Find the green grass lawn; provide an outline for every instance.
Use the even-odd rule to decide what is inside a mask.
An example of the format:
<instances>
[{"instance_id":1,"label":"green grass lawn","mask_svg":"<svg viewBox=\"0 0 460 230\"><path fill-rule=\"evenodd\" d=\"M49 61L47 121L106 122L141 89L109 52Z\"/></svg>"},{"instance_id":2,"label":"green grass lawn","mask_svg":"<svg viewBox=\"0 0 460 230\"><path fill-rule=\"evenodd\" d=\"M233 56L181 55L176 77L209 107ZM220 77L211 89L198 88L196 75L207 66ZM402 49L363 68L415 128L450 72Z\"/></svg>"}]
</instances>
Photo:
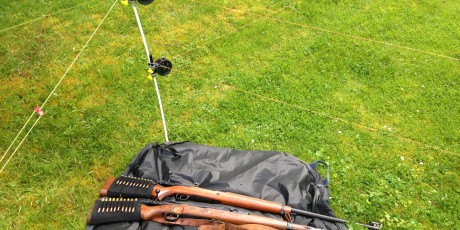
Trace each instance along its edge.
<instances>
[{"instance_id":1,"label":"green grass lawn","mask_svg":"<svg viewBox=\"0 0 460 230\"><path fill-rule=\"evenodd\" d=\"M221 147L284 151L305 161L324 160L331 165L331 206L338 217L356 222L380 221L389 229L460 229L460 26L460 1L454 1L304 1L277 1L157 0L154 4L138 8L152 53L155 57L166 56L174 63L174 71L167 77L158 79L171 141L189 141ZM147 77L145 52L131 7L117 3L97 33L44 107L46 114L37 124L0 176L0 229L81 229L104 181L110 176L118 176L141 148L149 142L164 142L163 128L152 82ZM50 1L0 1L0 133L0 158L4 154L36 106L43 103L115 1L58 0ZM16 147L16 143L1 163L0 168ZM36 114L25 130L36 120Z\"/></svg>"}]
</instances>

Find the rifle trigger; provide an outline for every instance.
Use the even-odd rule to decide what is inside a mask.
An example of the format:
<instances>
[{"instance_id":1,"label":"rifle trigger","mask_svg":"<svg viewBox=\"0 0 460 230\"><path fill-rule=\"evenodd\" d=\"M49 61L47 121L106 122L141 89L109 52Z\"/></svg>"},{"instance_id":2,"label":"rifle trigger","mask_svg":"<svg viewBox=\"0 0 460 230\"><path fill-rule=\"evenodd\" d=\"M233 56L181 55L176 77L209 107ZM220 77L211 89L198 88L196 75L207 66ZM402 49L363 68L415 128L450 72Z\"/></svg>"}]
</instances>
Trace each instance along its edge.
<instances>
[{"instance_id":1,"label":"rifle trigger","mask_svg":"<svg viewBox=\"0 0 460 230\"><path fill-rule=\"evenodd\" d=\"M177 194L176 195L176 199L182 201L186 201L191 197L189 195Z\"/></svg>"},{"instance_id":2,"label":"rifle trigger","mask_svg":"<svg viewBox=\"0 0 460 230\"><path fill-rule=\"evenodd\" d=\"M164 215L164 219L167 221L174 222L178 220L179 219L179 215L177 214L173 214L165 213Z\"/></svg>"}]
</instances>

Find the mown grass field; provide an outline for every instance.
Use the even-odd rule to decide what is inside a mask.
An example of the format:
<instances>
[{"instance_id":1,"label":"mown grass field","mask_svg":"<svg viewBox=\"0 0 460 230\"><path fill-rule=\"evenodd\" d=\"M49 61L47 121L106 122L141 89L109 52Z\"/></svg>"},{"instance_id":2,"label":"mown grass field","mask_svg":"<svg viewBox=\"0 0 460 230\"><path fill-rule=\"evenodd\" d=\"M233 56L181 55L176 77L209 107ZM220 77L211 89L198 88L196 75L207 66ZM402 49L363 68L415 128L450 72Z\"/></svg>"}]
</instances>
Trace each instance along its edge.
<instances>
[{"instance_id":1,"label":"mown grass field","mask_svg":"<svg viewBox=\"0 0 460 230\"><path fill-rule=\"evenodd\" d=\"M158 78L171 141L188 141L222 147L285 151L307 162L322 159L331 165L331 206L338 217L356 222L381 221L387 229L460 229L460 89L460 1L364 1L277 1L157 0L153 5L138 8L153 56L166 56L174 63L174 70L167 78ZM144 145L151 142L165 142L153 84L147 77L145 54L132 9L117 2L112 11L42 110L46 112L0 175L0 229L81 229L104 181L110 176L117 176ZM43 103L115 1L84 0L28 1L0 1L0 157L4 154L36 106ZM1 163L1 168L17 146L17 141ZM29 129L39 116L35 115L24 131Z\"/></svg>"}]
</instances>

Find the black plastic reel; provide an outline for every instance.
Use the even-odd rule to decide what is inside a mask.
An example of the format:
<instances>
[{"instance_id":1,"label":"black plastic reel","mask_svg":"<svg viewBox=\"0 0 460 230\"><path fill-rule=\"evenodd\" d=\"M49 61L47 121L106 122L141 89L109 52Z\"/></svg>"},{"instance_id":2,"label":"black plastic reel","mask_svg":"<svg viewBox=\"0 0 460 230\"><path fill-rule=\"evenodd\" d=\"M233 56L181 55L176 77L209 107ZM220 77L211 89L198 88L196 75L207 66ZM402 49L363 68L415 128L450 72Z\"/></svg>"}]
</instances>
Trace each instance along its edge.
<instances>
[{"instance_id":1,"label":"black plastic reel","mask_svg":"<svg viewBox=\"0 0 460 230\"><path fill-rule=\"evenodd\" d=\"M144 5L148 5L152 3L154 0L137 0L140 4Z\"/></svg>"},{"instance_id":2,"label":"black plastic reel","mask_svg":"<svg viewBox=\"0 0 460 230\"><path fill-rule=\"evenodd\" d=\"M143 5L147 5L151 4L154 0L126 0L124 1L130 4L135 4L137 2ZM123 0L122 1L123 3Z\"/></svg>"},{"instance_id":3,"label":"black plastic reel","mask_svg":"<svg viewBox=\"0 0 460 230\"><path fill-rule=\"evenodd\" d=\"M165 76L169 74L171 71L173 66L172 65L171 61L165 58L160 58L155 61L154 72L161 76Z\"/></svg>"}]
</instances>

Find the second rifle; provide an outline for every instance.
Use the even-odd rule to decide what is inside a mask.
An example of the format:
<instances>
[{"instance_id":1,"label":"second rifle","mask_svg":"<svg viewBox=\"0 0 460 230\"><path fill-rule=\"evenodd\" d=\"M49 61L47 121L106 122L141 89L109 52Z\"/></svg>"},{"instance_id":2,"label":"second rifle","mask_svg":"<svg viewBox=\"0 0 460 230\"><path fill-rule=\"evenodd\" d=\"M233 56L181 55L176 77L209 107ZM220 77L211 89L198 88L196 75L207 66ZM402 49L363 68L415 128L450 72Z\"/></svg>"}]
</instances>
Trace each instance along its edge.
<instances>
[{"instance_id":1,"label":"second rifle","mask_svg":"<svg viewBox=\"0 0 460 230\"><path fill-rule=\"evenodd\" d=\"M311 230L318 230L318 229L262 216L248 215L209 208L204 208L181 204L165 204L150 206L142 204L134 199L108 198L103 198L97 201L91 213L88 217L88 224L102 224L114 222L132 221L151 220L165 224L174 225L181 225L198 226L210 224L214 221L219 221L239 225L244 225L253 224L265 226L276 229ZM203 218L205 219L193 219L189 218L181 219L182 215L186 216Z\"/></svg>"}]
</instances>

